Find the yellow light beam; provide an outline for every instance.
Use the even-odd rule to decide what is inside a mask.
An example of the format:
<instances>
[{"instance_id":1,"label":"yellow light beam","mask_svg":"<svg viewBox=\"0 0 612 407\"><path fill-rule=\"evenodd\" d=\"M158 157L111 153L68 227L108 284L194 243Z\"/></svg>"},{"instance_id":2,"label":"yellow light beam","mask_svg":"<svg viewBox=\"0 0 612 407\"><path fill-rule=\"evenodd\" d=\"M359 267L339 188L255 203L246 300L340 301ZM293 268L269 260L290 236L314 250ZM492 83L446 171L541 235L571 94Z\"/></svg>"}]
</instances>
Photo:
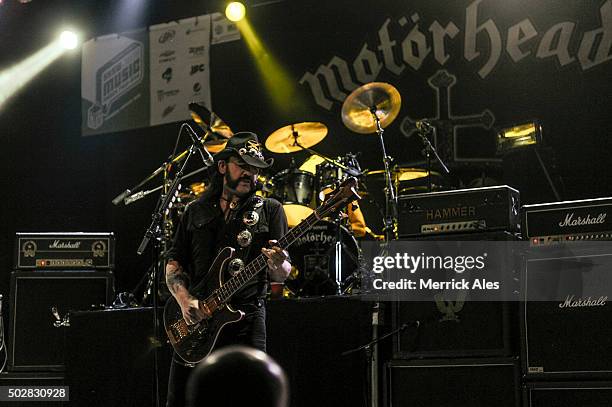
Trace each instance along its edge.
<instances>
[{"instance_id":1,"label":"yellow light beam","mask_svg":"<svg viewBox=\"0 0 612 407\"><path fill-rule=\"evenodd\" d=\"M246 42L251 53L254 57L259 71L267 90L271 96L274 103L277 108L285 113L289 112L290 107L296 103L296 90L293 82L290 76L284 68L280 64L266 49L246 18L236 23L236 24Z\"/></svg>"},{"instance_id":2,"label":"yellow light beam","mask_svg":"<svg viewBox=\"0 0 612 407\"><path fill-rule=\"evenodd\" d=\"M4 107L5 103L43 70L63 54L66 50L61 44L59 40L56 40L22 61L0 72L0 111Z\"/></svg>"}]
</instances>

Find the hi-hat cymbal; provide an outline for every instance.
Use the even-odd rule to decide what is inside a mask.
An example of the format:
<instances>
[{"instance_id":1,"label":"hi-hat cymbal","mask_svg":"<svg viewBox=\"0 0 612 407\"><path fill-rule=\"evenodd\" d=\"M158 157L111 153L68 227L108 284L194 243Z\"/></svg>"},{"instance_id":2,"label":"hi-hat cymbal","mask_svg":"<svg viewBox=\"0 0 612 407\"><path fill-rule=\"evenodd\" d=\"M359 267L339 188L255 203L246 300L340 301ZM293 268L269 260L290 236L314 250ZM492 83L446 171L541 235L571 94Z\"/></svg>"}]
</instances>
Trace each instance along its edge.
<instances>
[{"instance_id":1,"label":"hi-hat cymbal","mask_svg":"<svg viewBox=\"0 0 612 407\"><path fill-rule=\"evenodd\" d=\"M292 124L279 129L270 134L266 140L265 145L268 150L275 153L291 153L301 151L305 148L309 148L315 145L324 139L327 134L327 128L323 123L317 122L301 122L303 123Z\"/></svg>"},{"instance_id":2,"label":"hi-hat cymbal","mask_svg":"<svg viewBox=\"0 0 612 407\"><path fill-rule=\"evenodd\" d=\"M372 112L374 112L380 121L381 127L385 128L394 121L398 114L401 106L401 97L397 89L393 86L387 83L379 82L371 82L356 89L347 97L343 103L342 110L342 120L346 127L355 132L363 134L368 134L375 133L377 129L376 124Z\"/></svg>"}]
</instances>

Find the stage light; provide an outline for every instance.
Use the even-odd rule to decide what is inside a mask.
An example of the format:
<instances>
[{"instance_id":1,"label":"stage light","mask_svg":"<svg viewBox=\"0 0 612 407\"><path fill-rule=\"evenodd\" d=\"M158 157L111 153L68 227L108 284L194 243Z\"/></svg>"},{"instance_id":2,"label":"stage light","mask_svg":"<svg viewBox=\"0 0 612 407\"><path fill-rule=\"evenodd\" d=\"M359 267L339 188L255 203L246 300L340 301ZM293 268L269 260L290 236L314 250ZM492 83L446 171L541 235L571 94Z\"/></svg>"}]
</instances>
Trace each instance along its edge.
<instances>
[{"instance_id":1,"label":"stage light","mask_svg":"<svg viewBox=\"0 0 612 407\"><path fill-rule=\"evenodd\" d=\"M502 129L497 134L497 154L501 155L514 150L541 143L542 141L542 133L540 124L536 121L519 124L514 126Z\"/></svg>"},{"instance_id":2,"label":"stage light","mask_svg":"<svg viewBox=\"0 0 612 407\"><path fill-rule=\"evenodd\" d=\"M246 9L244 5L240 2L232 2L227 5L225 12L226 16L231 22L236 22L240 21L244 18L246 13Z\"/></svg>"},{"instance_id":3,"label":"stage light","mask_svg":"<svg viewBox=\"0 0 612 407\"><path fill-rule=\"evenodd\" d=\"M66 30L61 33L60 38L60 43L64 49L74 49L77 47L78 43L78 39L77 35L73 32L68 30Z\"/></svg>"}]
</instances>

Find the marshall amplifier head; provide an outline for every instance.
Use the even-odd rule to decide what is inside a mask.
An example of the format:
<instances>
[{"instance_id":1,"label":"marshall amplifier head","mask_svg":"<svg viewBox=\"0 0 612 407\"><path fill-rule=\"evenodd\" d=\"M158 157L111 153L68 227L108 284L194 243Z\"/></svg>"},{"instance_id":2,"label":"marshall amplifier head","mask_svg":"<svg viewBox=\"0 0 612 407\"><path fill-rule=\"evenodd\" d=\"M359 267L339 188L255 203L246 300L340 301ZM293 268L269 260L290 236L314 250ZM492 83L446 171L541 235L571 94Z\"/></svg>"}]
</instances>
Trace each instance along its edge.
<instances>
[{"instance_id":1,"label":"marshall amplifier head","mask_svg":"<svg viewBox=\"0 0 612 407\"><path fill-rule=\"evenodd\" d=\"M544 245L567 241L606 240L612 240L612 198L593 199L529 205L522 206L523 236L530 239L532 245Z\"/></svg>"},{"instance_id":2,"label":"marshall amplifier head","mask_svg":"<svg viewBox=\"0 0 612 407\"><path fill-rule=\"evenodd\" d=\"M498 186L399 196L398 201L398 210L399 214L398 233L400 237L410 237L453 233L502 231L515 232L520 231L520 199L518 191L506 185Z\"/></svg>"},{"instance_id":3,"label":"marshall amplifier head","mask_svg":"<svg viewBox=\"0 0 612 407\"><path fill-rule=\"evenodd\" d=\"M15 248L15 268L19 270L30 269L59 269L63 270L72 269L114 269L115 238L113 233L105 232L101 233L77 232L60 232L58 233L17 233Z\"/></svg>"}]
</instances>

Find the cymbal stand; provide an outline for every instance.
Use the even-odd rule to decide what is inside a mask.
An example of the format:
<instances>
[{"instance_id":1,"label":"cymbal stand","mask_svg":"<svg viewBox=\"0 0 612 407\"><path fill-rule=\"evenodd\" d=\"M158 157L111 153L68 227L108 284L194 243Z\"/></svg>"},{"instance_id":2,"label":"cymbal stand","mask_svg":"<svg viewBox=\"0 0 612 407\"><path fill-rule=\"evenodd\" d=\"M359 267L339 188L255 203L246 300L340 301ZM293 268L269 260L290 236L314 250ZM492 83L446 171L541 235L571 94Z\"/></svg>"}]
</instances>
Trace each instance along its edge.
<instances>
[{"instance_id":1,"label":"cymbal stand","mask_svg":"<svg viewBox=\"0 0 612 407\"><path fill-rule=\"evenodd\" d=\"M380 120L376 112L377 110L376 105L369 108L376 125L376 133L378 134L380 141L382 150L385 176L385 212L384 227L385 241L387 242L391 240L397 239L397 196L391 173L391 164L393 160L387 153L384 141L384 130L380 124Z\"/></svg>"},{"instance_id":2,"label":"cymbal stand","mask_svg":"<svg viewBox=\"0 0 612 407\"><path fill-rule=\"evenodd\" d=\"M294 146L298 146L303 150L308 152L314 155L316 155L324 159L324 160L341 169L351 176L359 177L363 175L363 173L355 169L343 164L337 160L334 159L316 151L310 148L302 146L298 141L298 136L299 136L298 132L294 130L292 133L294 140Z\"/></svg>"}]
</instances>

